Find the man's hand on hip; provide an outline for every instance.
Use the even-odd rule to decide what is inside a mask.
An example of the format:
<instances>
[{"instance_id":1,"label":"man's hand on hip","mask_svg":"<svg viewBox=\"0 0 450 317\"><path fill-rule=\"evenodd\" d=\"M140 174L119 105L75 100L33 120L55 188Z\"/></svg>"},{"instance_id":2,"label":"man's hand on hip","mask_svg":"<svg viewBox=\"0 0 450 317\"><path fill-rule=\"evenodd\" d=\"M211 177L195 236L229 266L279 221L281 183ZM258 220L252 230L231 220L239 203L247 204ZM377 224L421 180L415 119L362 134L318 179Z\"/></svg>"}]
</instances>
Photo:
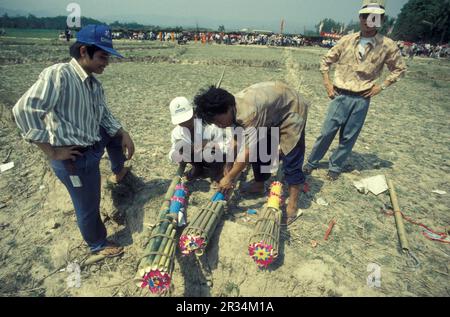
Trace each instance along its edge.
<instances>
[{"instance_id":1,"label":"man's hand on hip","mask_svg":"<svg viewBox=\"0 0 450 317\"><path fill-rule=\"evenodd\" d=\"M336 93L333 85L329 83L326 83L325 85L327 92L328 96L330 99L334 99L336 97Z\"/></svg>"},{"instance_id":2,"label":"man's hand on hip","mask_svg":"<svg viewBox=\"0 0 450 317\"><path fill-rule=\"evenodd\" d=\"M81 147L77 146L71 146L69 147L54 147L53 150L53 154L49 157L53 160L69 160L75 161L77 157L81 157L83 154L77 150Z\"/></svg>"},{"instance_id":3,"label":"man's hand on hip","mask_svg":"<svg viewBox=\"0 0 450 317\"><path fill-rule=\"evenodd\" d=\"M330 78L328 73L324 73L323 76L323 82L325 87L327 91L328 96L330 99L334 99L336 95L336 90L335 92L334 86Z\"/></svg>"},{"instance_id":4,"label":"man's hand on hip","mask_svg":"<svg viewBox=\"0 0 450 317\"><path fill-rule=\"evenodd\" d=\"M84 155L79 151L80 146L53 147L48 143L43 143L35 142L36 145L46 154L49 159L54 160L69 160L75 161L77 157L80 157Z\"/></svg>"},{"instance_id":5,"label":"man's hand on hip","mask_svg":"<svg viewBox=\"0 0 450 317\"><path fill-rule=\"evenodd\" d=\"M371 98L379 94L382 90L382 88L378 85L375 84L370 90L363 94L363 97L367 98Z\"/></svg>"}]
</instances>

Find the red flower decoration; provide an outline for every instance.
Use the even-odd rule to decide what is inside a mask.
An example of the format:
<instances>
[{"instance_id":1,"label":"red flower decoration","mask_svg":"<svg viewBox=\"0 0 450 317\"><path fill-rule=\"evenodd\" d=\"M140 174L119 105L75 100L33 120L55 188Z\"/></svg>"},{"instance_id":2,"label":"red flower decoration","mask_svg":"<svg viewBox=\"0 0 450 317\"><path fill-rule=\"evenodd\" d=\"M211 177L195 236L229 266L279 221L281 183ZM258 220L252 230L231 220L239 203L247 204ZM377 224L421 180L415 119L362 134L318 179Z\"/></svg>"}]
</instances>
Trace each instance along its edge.
<instances>
[{"instance_id":1,"label":"red flower decoration","mask_svg":"<svg viewBox=\"0 0 450 317\"><path fill-rule=\"evenodd\" d=\"M142 280L141 288L144 288L148 286L149 290L153 293L161 293L170 289L171 279L170 275L166 273L161 273L161 272L157 270L158 271L150 271L149 273L145 274Z\"/></svg>"},{"instance_id":2,"label":"red flower decoration","mask_svg":"<svg viewBox=\"0 0 450 317\"><path fill-rule=\"evenodd\" d=\"M271 245L268 245L261 241L262 242L251 244L249 246L249 254L260 268L267 268L274 261L273 248Z\"/></svg>"}]
</instances>

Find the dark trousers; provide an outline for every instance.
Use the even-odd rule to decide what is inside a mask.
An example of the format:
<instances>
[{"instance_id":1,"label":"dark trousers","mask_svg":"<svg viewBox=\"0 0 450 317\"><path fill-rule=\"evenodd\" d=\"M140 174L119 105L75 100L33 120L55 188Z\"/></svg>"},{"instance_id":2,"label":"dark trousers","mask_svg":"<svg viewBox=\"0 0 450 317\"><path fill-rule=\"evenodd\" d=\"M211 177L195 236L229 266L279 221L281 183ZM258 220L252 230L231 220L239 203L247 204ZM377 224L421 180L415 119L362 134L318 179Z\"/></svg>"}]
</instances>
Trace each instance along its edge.
<instances>
[{"instance_id":1,"label":"dark trousers","mask_svg":"<svg viewBox=\"0 0 450 317\"><path fill-rule=\"evenodd\" d=\"M124 166L125 158L122 150L121 137L110 137L103 128L100 128L101 140L94 146L85 152L82 157L77 158L74 162L70 160L60 161L52 160L51 165L56 175L59 179L66 187L71 197L74 207L77 219L77 223L82 236L92 251L98 251L105 247L107 234L106 229L100 217L101 179L99 165L105 149L107 150L111 164L111 169L113 173L118 174ZM70 176L77 176L81 183L81 187L75 187Z\"/></svg>"},{"instance_id":2,"label":"dark trousers","mask_svg":"<svg viewBox=\"0 0 450 317\"><path fill-rule=\"evenodd\" d=\"M295 147L286 155L282 154L280 158L283 163L283 171L287 185L299 185L305 183L305 176L302 170L305 153L305 132L304 129L299 140ZM258 151L257 162L252 163L252 166L255 182L262 182L266 181L270 178L271 174L268 170L271 163L271 161L267 162L262 162L260 155L261 151L265 151L269 156L271 153L271 138L269 134L267 137L267 149L263 149L261 142L258 142ZM267 172L261 172L264 167Z\"/></svg>"}]
</instances>

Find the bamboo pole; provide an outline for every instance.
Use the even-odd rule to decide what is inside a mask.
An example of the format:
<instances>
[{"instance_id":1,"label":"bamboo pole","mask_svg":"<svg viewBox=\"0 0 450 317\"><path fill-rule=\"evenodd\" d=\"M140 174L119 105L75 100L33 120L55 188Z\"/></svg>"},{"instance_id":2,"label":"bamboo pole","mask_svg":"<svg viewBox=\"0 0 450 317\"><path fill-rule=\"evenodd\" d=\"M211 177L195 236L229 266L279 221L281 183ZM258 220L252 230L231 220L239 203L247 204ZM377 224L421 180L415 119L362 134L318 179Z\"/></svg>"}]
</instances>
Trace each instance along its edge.
<instances>
[{"instance_id":1,"label":"bamboo pole","mask_svg":"<svg viewBox=\"0 0 450 317\"><path fill-rule=\"evenodd\" d=\"M159 262L158 269L161 271L166 271L168 274L169 269L165 266L167 261L168 262L170 263L171 262L166 260L173 258L172 257L171 250L173 249L174 241L176 233L176 232L175 228L172 228L172 231L170 235L170 238L165 248L164 249L163 254L164 254L161 258Z\"/></svg>"},{"instance_id":2,"label":"bamboo pole","mask_svg":"<svg viewBox=\"0 0 450 317\"><path fill-rule=\"evenodd\" d=\"M224 77L225 71L225 66L223 70L223 71L219 80L217 84L216 83L216 88L220 88Z\"/></svg>"},{"instance_id":3,"label":"bamboo pole","mask_svg":"<svg viewBox=\"0 0 450 317\"><path fill-rule=\"evenodd\" d=\"M205 236L206 234L205 241L207 245L207 243L210 238L209 234L210 236L214 232L219 220L220 219L223 212L224 207L222 203L218 202L217 201L214 205L214 206L215 207L210 210L211 216L208 222L205 227Z\"/></svg>"},{"instance_id":4,"label":"bamboo pole","mask_svg":"<svg viewBox=\"0 0 450 317\"><path fill-rule=\"evenodd\" d=\"M165 234L165 235L162 239L161 243L157 251L159 251L164 250L169 240L169 238L172 232L173 226L173 224L169 224L167 227ZM161 254L157 254L154 258L152 262L152 270L156 270L158 268L158 264L162 256Z\"/></svg>"},{"instance_id":5,"label":"bamboo pole","mask_svg":"<svg viewBox=\"0 0 450 317\"><path fill-rule=\"evenodd\" d=\"M176 243L172 243L171 247L169 251L169 257L167 257L166 261L163 267L165 267L163 268L168 271L166 271L167 274L171 274L173 264L171 261L173 260L174 256Z\"/></svg>"},{"instance_id":6,"label":"bamboo pole","mask_svg":"<svg viewBox=\"0 0 450 317\"><path fill-rule=\"evenodd\" d=\"M201 222L205 216L205 215L203 212L203 208L202 208L199 213L196 214L196 215L185 230L186 234L188 234L192 232L192 227L198 227L198 226Z\"/></svg>"},{"instance_id":7,"label":"bamboo pole","mask_svg":"<svg viewBox=\"0 0 450 317\"><path fill-rule=\"evenodd\" d=\"M282 213L280 208L275 207L279 205L274 203L271 199L277 199L269 195L268 201L261 212L258 220L253 234L250 239L249 244L250 246L255 244L262 243L262 245L270 246L272 247L271 254L274 260L278 256L279 250L279 242L281 230L281 223ZM273 192L281 196L281 188ZM271 187L271 191L274 189Z\"/></svg>"},{"instance_id":8,"label":"bamboo pole","mask_svg":"<svg viewBox=\"0 0 450 317\"><path fill-rule=\"evenodd\" d=\"M153 237L153 238L150 244L151 244L151 248L148 249L148 252L149 256L145 259L146 261L147 262L151 264L155 258L157 256L154 254L150 254L156 252L160 247L163 240L163 236L155 236L157 237ZM170 224L167 220L163 222L158 226L158 229L155 234L162 235L166 233L168 228Z\"/></svg>"},{"instance_id":9,"label":"bamboo pole","mask_svg":"<svg viewBox=\"0 0 450 317\"><path fill-rule=\"evenodd\" d=\"M169 187L165 194L163 202L160 208L160 212L158 217L159 221L163 221L170 207L170 203L171 199L175 192L175 188L180 181L184 172L186 167L186 163L182 162L184 163L179 164L176 174L173 178ZM137 274L141 277L146 273L145 270L144 265L151 265L156 255L150 255L147 257L142 259L138 265L139 269ZM146 255L156 251L160 245L161 241L158 237L150 240L145 250ZM165 232L166 221L158 224L150 233L150 238L155 233L161 234Z\"/></svg>"},{"instance_id":10,"label":"bamboo pole","mask_svg":"<svg viewBox=\"0 0 450 317\"><path fill-rule=\"evenodd\" d=\"M205 213L205 216L203 220L198 227L206 229L206 227L210 220L213 216L213 214L211 211L212 209L213 211L217 204L216 202L211 202L201 211ZM205 232L199 232L200 237L205 235Z\"/></svg>"},{"instance_id":11,"label":"bamboo pole","mask_svg":"<svg viewBox=\"0 0 450 317\"><path fill-rule=\"evenodd\" d=\"M281 210L278 210L277 213L277 226L276 237L278 237L278 240L276 242L276 253L278 256L280 239L281 232L281 228L280 223L281 225L282 214Z\"/></svg>"},{"instance_id":12,"label":"bamboo pole","mask_svg":"<svg viewBox=\"0 0 450 317\"><path fill-rule=\"evenodd\" d=\"M391 201L393 206L396 225L402 251L405 253L409 251L409 247L408 242L406 237L406 233L404 225L403 220L398 201L397 195L395 190L394 183L390 180L388 180L388 184L390 193Z\"/></svg>"},{"instance_id":13,"label":"bamboo pole","mask_svg":"<svg viewBox=\"0 0 450 317\"><path fill-rule=\"evenodd\" d=\"M160 209L159 218L160 220L164 219L165 215L170 207L170 205L171 199L174 194L175 190L175 187L180 183L181 179L186 167L186 163L181 163L179 166L175 176L174 176L168 189L165 195L162 205Z\"/></svg>"}]
</instances>

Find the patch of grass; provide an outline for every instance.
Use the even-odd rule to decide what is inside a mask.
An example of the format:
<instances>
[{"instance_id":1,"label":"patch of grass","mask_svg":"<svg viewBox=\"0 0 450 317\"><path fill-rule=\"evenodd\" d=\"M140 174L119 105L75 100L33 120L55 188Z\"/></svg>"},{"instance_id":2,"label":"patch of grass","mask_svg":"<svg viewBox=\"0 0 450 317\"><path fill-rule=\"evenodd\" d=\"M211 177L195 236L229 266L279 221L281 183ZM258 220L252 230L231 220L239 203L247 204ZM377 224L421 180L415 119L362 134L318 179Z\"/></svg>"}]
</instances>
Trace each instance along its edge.
<instances>
[{"instance_id":1,"label":"patch of grass","mask_svg":"<svg viewBox=\"0 0 450 317\"><path fill-rule=\"evenodd\" d=\"M5 31L6 31L6 35L7 37L28 38L49 39L53 39L58 38L60 32L59 30L49 29L26 29L10 28L6 28Z\"/></svg>"}]
</instances>

